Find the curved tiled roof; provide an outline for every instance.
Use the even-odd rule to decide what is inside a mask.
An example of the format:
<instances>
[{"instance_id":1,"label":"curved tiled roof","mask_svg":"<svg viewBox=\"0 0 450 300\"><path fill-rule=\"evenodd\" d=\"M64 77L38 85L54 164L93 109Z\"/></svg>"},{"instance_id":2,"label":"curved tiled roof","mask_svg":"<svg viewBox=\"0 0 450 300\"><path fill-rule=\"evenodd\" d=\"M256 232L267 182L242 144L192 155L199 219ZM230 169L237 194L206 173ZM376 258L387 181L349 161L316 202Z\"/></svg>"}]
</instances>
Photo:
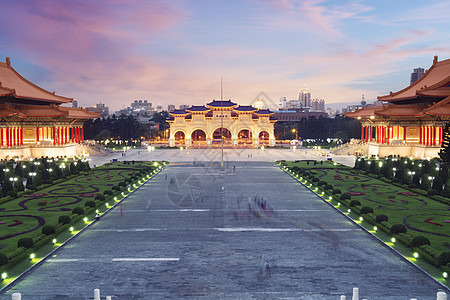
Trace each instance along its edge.
<instances>
[{"instance_id":1,"label":"curved tiled roof","mask_svg":"<svg viewBox=\"0 0 450 300\"><path fill-rule=\"evenodd\" d=\"M389 116L402 116L411 117L409 116L419 117L424 115L424 109L428 107L427 105L401 105L389 104L391 105L384 106L383 109L379 110L375 112L376 115Z\"/></svg>"},{"instance_id":2,"label":"curved tiled roof","mask_svg":"<svg viewBox=\"0 0 450 300\"><path fill-rule=\"evenodd\" d=\"M422 95L432 97L445 97L450 96L450 90L449 86L450 78L450 59L445 60L438 62L437 60L437 56L434 56L433 64L425 73L421 78L409 86L397 92L393 93L392 92L388 95L378 97L379 100L384 101L396 101L416 98L418 95Z\"/></svg>"},{"instance_id":3,"label":"curved tiled roof","mask_svg":"<svg viewBox=\"0 0 450 300\"><path fill-rule=\"evenodd\" d=\"M450 96L435 104L430 107L425 109L424 112L425 113L429 115L442 116L449 116L450 114Z\"/></svg>"},{"instance_id":4,"label":"curved tiled roof","mask_svg":"<svg viewBox=\"0 0 450 300\"><path fill-rule=\"evenodd\" d=\"M375 115L376 112L383 109L385 107L381 106L370 106L368 107L364 107L357 110L353 112L350 112L344 113L344 115L349 117L356 118L360 117L363 118L368 118Z\"/></svg>"},{"instance_id":5,"label":"curved tiled roof","mask_svg":"<svg viewBox=\"0 0 450 300\"><path fill-rule=\"evenodd\" d=\"M171 112L169 112L169 114L174 115L185 115L189 113L185 111L187 110L182 109L178 109L176 110L175 110Z\"/></svg>"},{"instance_id":6,"label":"curved tiled roof","mask_svg":"<svg viewBox=\"0 0 450 300\"><path fill-rule=\"evenodd\" d=\"M4 104L0 104L0 117L7 117L15 115L19 114L18 113L18 111L14 109L14 108L9 105Z\"/></svg>"},{"instance_id":7,"label":"curved tiled roof","mask_svg":"<svg viewBox=\"0 0 450 300\"><path fill-rule=\"evenodd\" d=\"M256 114L265 115L270 114L274 114L273 112L268 109L261 109L255 112Z\"/></svg>"},{"instance_id":8,"label":"curved tiled roof","mask_svg":"<svg viewBox=\"0 0 450 300\"><path fill-rule=\"evenodd\" d=\"M87 119L96 118L100 116L100 113L97 113L91 112L87 109L79 108L65 107L59 106L61 107L57 107L61 110L67 112L67 117L70 118L83 119Z\"/></svg>"},{"instance_id":9,"label":"curved tiled roof","mask_svg":"<svg viewBox=\"0 0 450 300\"><path fill-rule=\"evenodd\" d=\"M209 111L209 109L202 105L200 106L191 106L191 107L187 109L187 111L200 112Z\"/></svg>"},{"instance_id":10,"label":"curved tiled roof","mask_svg":"<svg viewBox=\"0 0 450 300\"><path fill-rule=\"evenodd\" d=\"M234 109L237 112L250 112L255 111L258 109L256 108L255 108L250 105L246 106L240 105Z\"/></svg>"},{"instance_id":11,"label":"curved tiled roof","mask_svg":"<svg viewBox=\"0 0 450 300\"><path fill-rule=\"evenodd\" d=\"M238 105L230 100L224 100L222 101L218 100L214 100L211 102L206 104L207 106L216 107L230 107Z\"/></svg>"},{"instance_id":12,"label":"curved tiled roof","mask_svg":"<svg viewBox=\"0 0 450 300\"><path fill-rule=\"evenodd\" d=\"M41 88L22 77L18 72L13 69L10 63L9 58L7 58L5 63L0 61L0 96L12 95L17 98L28 99L48 102L55 103L68 103L73 101L73 99L57 95L53 92L53 93Z\"/></svg>"},{"instance_id":13,"label":"curved tiled roof","mask_svg":"<svg viewBox=\"0 0 450 300\"><path fill-rule=\"evenodd\" d=\"M58 117L68 115L68 112L55 105L23 105L19 106L16 106L16 108L22 115L18 115L21 117Z\"/></svg>"}]
</instances>

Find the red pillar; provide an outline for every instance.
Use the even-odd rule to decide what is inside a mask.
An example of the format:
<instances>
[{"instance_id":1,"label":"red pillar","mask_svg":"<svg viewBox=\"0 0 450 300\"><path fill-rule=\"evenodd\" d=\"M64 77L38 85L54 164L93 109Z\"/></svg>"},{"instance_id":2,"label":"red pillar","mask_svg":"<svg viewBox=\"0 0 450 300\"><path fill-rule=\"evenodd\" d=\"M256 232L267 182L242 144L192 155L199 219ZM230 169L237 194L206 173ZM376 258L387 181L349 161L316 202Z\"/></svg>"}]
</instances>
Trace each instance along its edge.
<instances>
[{"instance_id":1,"label":"red pillar","mask_svg":"<svg viewBox=\"0 0 450 300\"><path fill-rule=\"evenodd\" d=\"M0 146L3 146L3 128L0 128Z\"/></svg>"},{"instance_id":2,"label":"red pillar","mask_svg":"<svg viewBox=\"0 0 450 300\"><path fill-rule=\"evenodd\" d=\"M361 140L364 141L364 126L361 125Z\"/></svg>"},{"instance_id":3,"label":"red pillar","mask_svg":"<svg viewBox=\"0 0 450 300\"><path fill-rule=\"evenodd\" d=\"M70 130L71 130L71 141L73 144L74 140L74 129L72 126Z\"/></svg>"},{"instance_id":4,"label":"red pillar","mask_svg":"<svg viewBox=\"0 0 450 300\"><path fill-rule=\"evenodd\" d=\"M84 141L84 128L82 127L80 127L81 131L81 141Z\"/></svg>"},{"instance_id":5,"label":"red pillar","mask_svg":"<svg viewBox=\"0 0 450 300\"><path fill-rule=\"evenodd\" d=\"M10 145L9 140L9 128L7 127L5 131L6 139L6 146L9 146Z\"/></svg>"},{"instance_id":6,"label":"red pillar","mask_svg":"<svg viewBox=\"0 0 450 300\"><path fill-rule=\"evenodd\" d=\"M36 127L36 143L39 142L39 127Z\"/></svg>"},{"instance_id":7,"label":"red pillar","mask_svg":"<svg viewBox=\"0 0 450 300\"><path fill-rule=\"evenodd\" d=\"M443 145L442 144L443 127L439 127L439 135L438 133L439 141L439 146Z\"/></svg>"},{"instance_id":8,"label":"red pillar","mask_svg":"<svg viewBox=\"0 0 450 300\"><path fill-rule=\"evenodd\" d=\"M389 146L390 132L390 128L392 127L388 126L387 127L387 137L386 142Z\"/></svg>"},{"instance_id":9,"label":"red pillar","mask_svg":"<svg viewBox=\"0 0 450 300\"><path fill-rule=\"evenodd\" d=\"M406 126L403 126L403 140L406 144Z\"/></svg>"},{"instance_id":10,"label":"red pillar","mask_svg":"<svg viewBox=\"0 0 450 300\"><path fill-rule=\"evenodd\" d=\"M433 145L435 146L437 145L436 141L437 133L437 127L435 126L433 126Z\"/></svg>"},{"instance_id":11,"label":"red pillar","mask_svg":"<svg viewBox=\"0 0 450 300\"><path fill-rule=\"evenodd\" d=\"M422 144L422 126L420 126L419 129L419 144Z\"/></svg>"}]
</instances>

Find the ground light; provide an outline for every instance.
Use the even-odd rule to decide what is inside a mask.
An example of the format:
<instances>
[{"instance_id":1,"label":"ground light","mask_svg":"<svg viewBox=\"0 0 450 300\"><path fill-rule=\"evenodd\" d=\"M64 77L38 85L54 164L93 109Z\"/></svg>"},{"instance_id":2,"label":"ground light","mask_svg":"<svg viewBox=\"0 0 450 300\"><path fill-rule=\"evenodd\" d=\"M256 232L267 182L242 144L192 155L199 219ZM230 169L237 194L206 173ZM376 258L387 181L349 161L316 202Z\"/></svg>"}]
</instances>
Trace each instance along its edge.
<instances>
[{"instance_id":1,"label":"ground light","mask_svg":"<svg viewBox=\"0 0 450 300\"><path fill-rule=\"evenodd\" d=\"M442 276L443 274L443 278L447 279L448 277L448 273L447 272L443 272Z\"/></svg>"},{"instance_id":2,"label":"ground light","mask_svg":"<svg viewBox=\"0 0 450 300\"><path fill-rule=\"evenodd\" d=\"M29 256L32 261L35 257L35 254L33 253L31 254L29 255L31 256Z\"/></svg>"},{"instance_id":3,"label":"ground light","mask_svg":"<svg viewBox=\"0 0 450 300\"><path fill-rule=\"evenodd\" d=\"M3 280L7 278L7 273L5 272L1 274L1 279Z\"/></svg>"},{"instance_id":4,"label":"ground light","mask_svg":"<svg viewBox=\"0 0 450 300\"><path fill-rule=\"evenodd\" d=\"M395 237L392 237L391 240L392 243L395 243L396 241Z\"/></svg>"},{"instance_id":5,"label":"ground light","mask_svg":"<svg viewBox=\"0 0 450 300\"><path fill-rule=\"evenodd\" d=\"M54 238L52 241L53 244L56 244L57 242L56 238L55 240Z\"/></svg>"},{"instance_id":6,"label":"ground light","mask_svg":"<svg viewBox=\"0 0 450 300\"><path fill-rule=\"evenodd\" d=\"M73 232L74 231L74 227L70 227L69 230L71 232Z\"/></svg>"},{"instance_id":7,"label":"ground light","mask_svg":"<svg viewBox=\"0 0 450 300\"><path fill-rule=\"evenodd\" d=\"M377 226L374 226L373 229L375 231L377 231L378 227L377 229Z\"/></svg>"},{"instance_id":8,"label":"ground light","mask_svg":"<svg viewBox=\"0 0 450 300\"><path fill-rule=\"evenodd\" d=\"M413 257L417 259L419 256L420 255L416 252L414 252L413 255Z\"/></svg>"}]
</instances>

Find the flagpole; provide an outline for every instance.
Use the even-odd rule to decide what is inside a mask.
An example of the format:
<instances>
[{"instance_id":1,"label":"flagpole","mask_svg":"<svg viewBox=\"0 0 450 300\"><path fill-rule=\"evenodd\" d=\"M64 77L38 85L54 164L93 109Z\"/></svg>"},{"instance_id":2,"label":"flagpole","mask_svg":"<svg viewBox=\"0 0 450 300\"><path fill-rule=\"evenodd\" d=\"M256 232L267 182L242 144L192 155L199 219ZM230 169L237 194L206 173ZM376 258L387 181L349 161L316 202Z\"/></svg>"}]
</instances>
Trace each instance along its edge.
<instances>
[{"instance_id":1,"label":"flagpole","mask_svg":"<svg viewBox=\"0 0 450 300\"><path fill-rule=\"evenodd\" d=\"M221 78L221 166L222 170L224 166L223 155L223 145L224 141L223 132L223 96L222 79L222 75Z\"/></svg>"}]
</instances>

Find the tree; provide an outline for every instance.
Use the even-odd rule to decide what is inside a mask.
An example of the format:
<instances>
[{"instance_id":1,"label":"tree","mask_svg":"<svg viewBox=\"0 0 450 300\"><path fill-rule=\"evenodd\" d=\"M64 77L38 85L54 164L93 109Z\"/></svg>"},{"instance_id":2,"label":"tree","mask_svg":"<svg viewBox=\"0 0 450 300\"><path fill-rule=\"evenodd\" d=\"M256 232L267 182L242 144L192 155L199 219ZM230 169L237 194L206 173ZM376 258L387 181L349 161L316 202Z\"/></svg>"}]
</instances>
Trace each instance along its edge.
<instances>
[{"instance_id":1,"label":"tree","mask_svg":"<svg viewBox=\"0 0 450 300\"><path fill-rule=\"evenodd\" d=\"M10 180L5 180L2 186L2 195L5 196L8 192L13 191L14 191L13 185Z\"/></svg>"},{"instance_id":2,"label":"tree","mask_svg":"<svg viewBox=\"0 0 450 300\"><path fill-rule=\"evenodd\" d=\"M447 165L450 165L450 122L446 124L442 134L442 142L441 146L442 148L439 153L439 156L443 162Z\"/></svg>"}]
</instances>

